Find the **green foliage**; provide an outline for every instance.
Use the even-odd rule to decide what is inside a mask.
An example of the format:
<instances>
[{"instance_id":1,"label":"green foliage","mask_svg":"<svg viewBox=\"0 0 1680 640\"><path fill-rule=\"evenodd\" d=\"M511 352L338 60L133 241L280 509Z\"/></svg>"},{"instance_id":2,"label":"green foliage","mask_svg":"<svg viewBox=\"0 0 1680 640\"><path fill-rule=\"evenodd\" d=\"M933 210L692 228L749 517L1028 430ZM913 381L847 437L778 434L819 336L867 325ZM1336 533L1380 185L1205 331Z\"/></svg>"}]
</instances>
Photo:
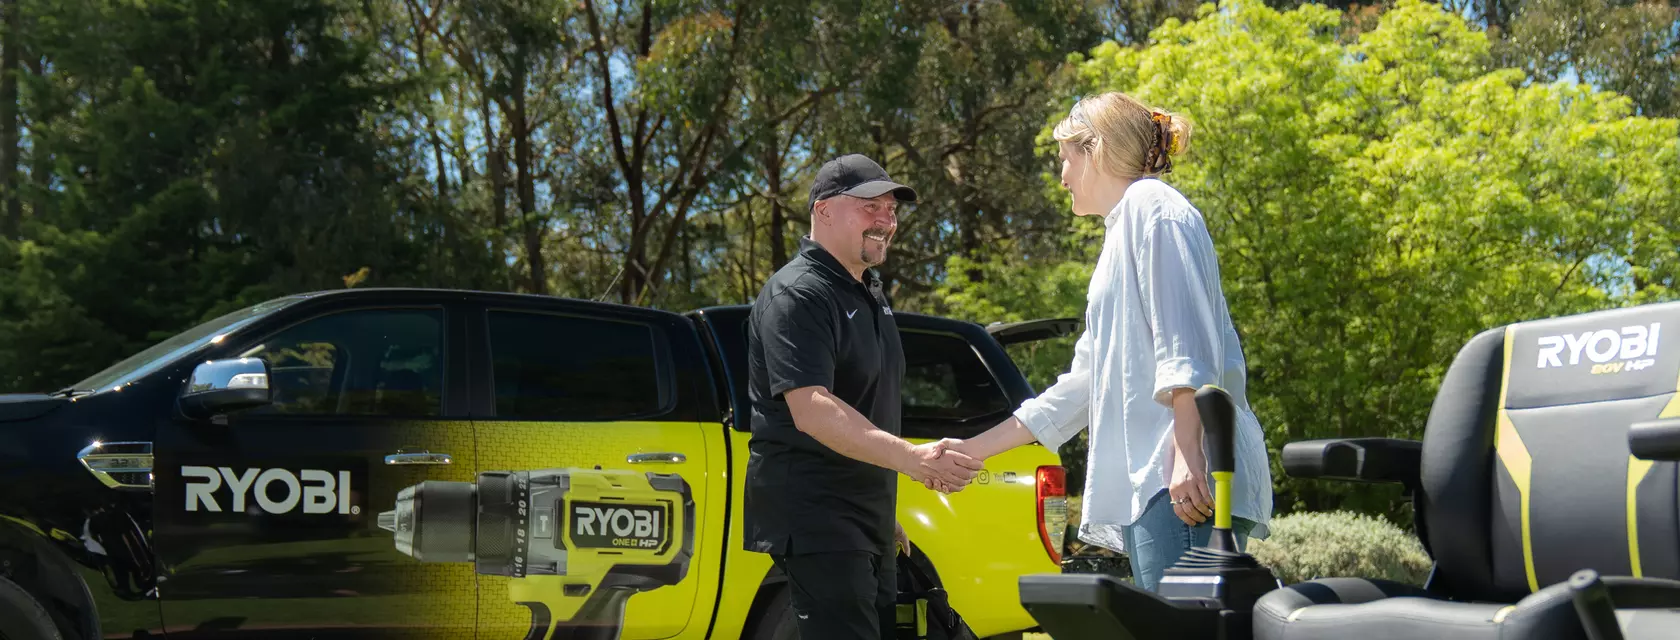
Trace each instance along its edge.
<instances>
[{"instance_id":1,"label":"green foliage","mask_svg":"<svg viewBox=\"0 0 1680 640\"><path fill-rule=\"evenodd\" d=\"M1344 42L1340 14L1311 4L1283 13L1259 5L1203 6L1194 22L1165 21L1145 49L1106 43L1079 60L1080 94L1119 90L1188 116L1197 126L1189 154L1167 179L1202 209L1219 250L1225 290L1249 360L1250 394L1274 454L1288 440L1359 435L1420 437L1436 384L1458 348L1476 332L1501 323L1673 297L1678 278L1672 249L1680 242L1680 202L1675 202L1677 121L1631 116L1626 98L1580 85L1527 83L1520 72L1492 68L1486 36L1433 4L1405 0L1383 15L1377 28ZM958 308L975 311L1034 307L1022 298L1041 298L1065 314L1083 305L1078 299L1045 296L1043 288L1079 272L1059 262L1091 263L1087 255L1000 267L1021 274L941 291ZM1273 462L1280 511L1340 506L1408 519L1396 492L1292 481Z\"/></svg>"},{"instance_id":2,"label":"green foliage","mask_svg":"<svg viewBox=\"0 0 1680 640\"><path fill-rule=\"evenodd\" d=\"M376 42L343 29L353 4L331 0L237 3L202 0L114 3L84 1L29 4L30 46L37 57L52 61L25 81L32 165L31 217L6 252L7 283L0 287L0 380L7 389L54 389L210 316L286 292L346 286L345 276L367 267L369 285L452 281L452 274L479 268L466 237L450 234L437 209L416 204L399 188L402 135L381 128L387 110L411 88L376 76L369 59Z\"/></svg>"},{"instance_id":3,"label":"green foliage","mask_svg":"<svg viewBox=\"0 0 1680 640\"><path fill-rule=\"evenodd\" d=\"M1347 511L1291 514L1274 519L1270 525L1270 535L1265 539L1249 539L1247 551L1286 584L1324 577L1358 577L1388 580L1422 587L1433 563L1416 537L1385 520Z\"/></svg>"},{"instance_id":4,"label":"green foliage","mask_svg":"<svg viewBox=\"0 0 1680 640\"><path fill-rule=\"evenodd\" d=\"M1437 381L1457 348L1473 333L1502 322L1676 297L1680 281L1680 163L1675 114L1674 14L1659 4L1545 0L1485 4L1490 32L1461 19L1465 4L1404 1L1387 8L1285 1L1199 6L1183 0L673 2L222 0L18 0L21 21L4 39L20 80L16 185L0 192L0 212L20 211L21 231L0 239L0 391L56 388L199 321L264 298L308 289L418 285L532 291L677 309L748 300L805 231L805 189L820 161L841 153L869 152L924 196L905 212L886 272L898 307L991 322L1079 316L1103 226L1069 215L1045 133L1078 95L1117 88L1191 117L1197 126L1190 153L1168 179L1203 209L1219 249L1227 294L1250 361L1252 399L1274 450L1288 440L1345 435L1419 436ZM1299 483L1275 470L1280 510L1337 506L1407 519L1396 490ZM1074 338L1010 347L1034 388L1044 389L1067 367ZM1082 486L1083 442L1065 449L1074 487Z\"/></svg>"},{"instance_id":5,"label":"green foliage","mask_svg":"<svg viewBox=\"0 0 1680 640\"><path fill-rule=\"evenodd\" d=\"M1497 50L1508 64L1522 69L1538 80L1547 82L1568 76L1630 96L1642 115L1680 117L1680 28L1680 18L1671 2L1615 0L1520 0L1521 9L1501 34L1504 38Z\"/></svg>"}]
</instances>

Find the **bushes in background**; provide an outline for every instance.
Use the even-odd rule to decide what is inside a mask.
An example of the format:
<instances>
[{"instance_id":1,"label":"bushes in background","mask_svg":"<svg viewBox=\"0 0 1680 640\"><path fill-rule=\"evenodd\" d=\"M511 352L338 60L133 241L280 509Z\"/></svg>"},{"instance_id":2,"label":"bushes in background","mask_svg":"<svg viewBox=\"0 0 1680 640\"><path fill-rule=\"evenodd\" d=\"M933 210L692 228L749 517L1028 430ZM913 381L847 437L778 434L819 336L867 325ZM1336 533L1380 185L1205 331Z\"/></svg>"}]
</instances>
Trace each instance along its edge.
<instances>
[{"instance_id":1,"label":"bushes in background","mask_svg":"<svg viewBox=\"0 0 1680 640\"><path fill-rule=\"evenodd\" d=\"M1286 584L1322 577L1357 577L1383 579L1421 586L1426 579L1431 566L1430 559L1414 535L1385 520L1345 511L1300 513L1274 518L1270 524L1271 534L1266 540L1249 540L1247 550L1258 561L1269 568Z\"/></svg>"}]
</instances>

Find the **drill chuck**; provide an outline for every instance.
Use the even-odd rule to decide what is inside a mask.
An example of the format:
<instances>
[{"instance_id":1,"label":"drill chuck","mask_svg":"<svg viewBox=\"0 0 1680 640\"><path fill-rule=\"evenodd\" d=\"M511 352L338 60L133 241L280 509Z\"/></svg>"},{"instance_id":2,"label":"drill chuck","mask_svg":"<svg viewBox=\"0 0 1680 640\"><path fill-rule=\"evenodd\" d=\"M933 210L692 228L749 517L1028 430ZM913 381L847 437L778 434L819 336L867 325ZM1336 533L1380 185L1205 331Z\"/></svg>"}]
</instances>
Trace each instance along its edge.
<instances>
[{"instance_id":1,"label":"drill chuck","mask_svg":"<svg viewBox=\"0 0 1680 640\"><path fill-rule=\"evenodd\" d=\"M424 562L466 562L472 559L475 546L475 514L477 498L474 484L458 482L427 482L402 489L398 495L395 510L381 513L378 520L380 528L393 532L397 550Z\"/></svg>"}]
</instances>

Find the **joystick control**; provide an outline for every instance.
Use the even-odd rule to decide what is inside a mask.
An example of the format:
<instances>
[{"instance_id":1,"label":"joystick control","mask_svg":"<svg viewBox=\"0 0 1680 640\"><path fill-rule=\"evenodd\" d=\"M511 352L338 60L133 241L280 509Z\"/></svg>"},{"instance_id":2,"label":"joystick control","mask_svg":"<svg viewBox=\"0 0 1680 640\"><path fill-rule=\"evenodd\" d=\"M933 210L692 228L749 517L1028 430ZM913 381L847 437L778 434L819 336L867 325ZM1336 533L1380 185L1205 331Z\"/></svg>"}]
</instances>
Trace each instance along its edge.
<instances>
[{"instance_id":1,"label":"joystick control","mask_svg":"<svg viewBox=\"0 0 1680 640\"><path fill-rule=\"evenodd\" d=\"M1142 640L1213 637L1233 640L1251 638L1252 605L1264 594L1280 586L1273 573L1238 548L1232 528L1232 485L1235 469L1235 405L1227 392L1211 384L1196 391L1195 400L1203 429L1203 444L1214 493L1214 526L1208 545L1191 549L1165 571L1157 594L1111 576L1092 574L1052 574L1023 576L1020 580L1021 603L1054 640Z\"/></svg>"}]
</instances>

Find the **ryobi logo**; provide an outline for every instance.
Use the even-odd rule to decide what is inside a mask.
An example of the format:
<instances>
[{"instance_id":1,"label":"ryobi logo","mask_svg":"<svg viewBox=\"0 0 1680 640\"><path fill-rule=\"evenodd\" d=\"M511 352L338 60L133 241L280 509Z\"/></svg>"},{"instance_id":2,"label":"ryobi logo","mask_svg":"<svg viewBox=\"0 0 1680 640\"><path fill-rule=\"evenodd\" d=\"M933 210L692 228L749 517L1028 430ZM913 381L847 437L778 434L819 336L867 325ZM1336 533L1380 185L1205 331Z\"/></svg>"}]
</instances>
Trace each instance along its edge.
<instances>
[{"instance_id":1,"label":"ryobi logo","mask_svg":"<svg viewBox=\"0 0 1680 640\"><path fill-rule=\"evenodd\" d=\"M571 535L580 546L594 548L631 548L651 549L661 546L667 533L662 525L662 508L638 505L616 506L584 503L573 505Z\"/></svg>"},{"instance_id":2,"label":"ryobi logo","mask_svg":"<svg viewBox=\"0 0 1680 640\"><path fill-rule=\"evenodd\" d=\"M1637 371L1654 365L1659 343L1660 323L1623 327L1619 332L1607 329L1552 336L1543 336L1538 339L1537 367L1541 369L1564 366L1563 357L1567 350L1569 366L1580 364L1583 355L1593 363L1591 374L1619 373L1626 371Z\"/></svg>"},{"instance_id":3,"label":"ryobi logo","mask_svg":"<svg viewBox=\"0 0 1680 640\"><path fill-rule=\"evenodd\" d=\"M306 469L294 474L291 470L249 468L240 474L227 467L182 466L181 476L188 481L185 493L185 509L189 512L205 511L222 512L222 507L214 494L225 484L230 490L231 512L246 512L248 495L254 492L255 503L262 511L272 514L292 513L301 503L303 512L309 514L360 514L360 507L350 504L350 471L338 471L336 476L330 471ZM282 487L280 500L270 498L270 487L276 483Z\"/></svg>"}]
</instances>

